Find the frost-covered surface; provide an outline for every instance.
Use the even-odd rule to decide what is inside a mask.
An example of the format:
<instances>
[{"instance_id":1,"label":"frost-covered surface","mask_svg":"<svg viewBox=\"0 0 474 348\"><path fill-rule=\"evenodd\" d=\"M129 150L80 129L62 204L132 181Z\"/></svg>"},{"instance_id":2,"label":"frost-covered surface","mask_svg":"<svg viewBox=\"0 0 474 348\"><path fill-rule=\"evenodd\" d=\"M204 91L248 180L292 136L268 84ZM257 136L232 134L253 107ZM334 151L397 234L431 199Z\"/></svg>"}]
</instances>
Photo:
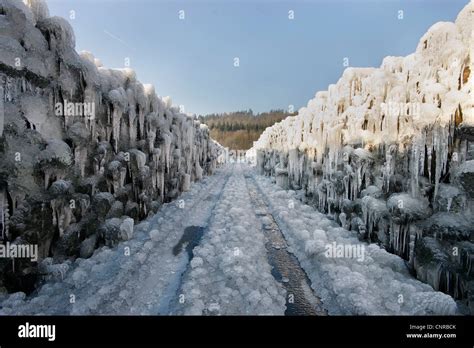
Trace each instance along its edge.
<instances>
[{"instance_id":1,"label":"frost-covered surface","mask_svg":"<svg viewBox=\"0 0 474 348\"><path fill-rule=\"evenodd\" d=\"M415 279L410 275L404 261L399 257L389 253L375 244L367 244L358 240L357 233L341 227L313 208L300 202L296 197L294 191L285 191L272 184L268 178L256 177L256 181L264 194L271 210L286 238L292 251L298 258L302 266L308 275L316 292L322 299L324 305L330 314L374 315L400 315L455 314L458 306L450 296L433 290L430 286ZM365 249L363 262L357 259L344 257L329 257L325 254L327 245L331 245L334 241L338 245L363 245Z\"/></svg>"},{"instance_id":2,"label":"frost-covered surface","mask_svg":"<svg viewBox=\"0 0 474 348\"><path fill-rule=\"evenodd\" d=\"M45 0L0 0L0 182L1 212L0 231L5 240L39 245L40 259L51 257L58 261L81 255L90 255L95 247L105 244L111 245L130 238L130 218L137 222L156 212L162 204L176 198L180 192L188 190L191 183L213 172L218 164L221 147L209 137L209 130L198 122L193 115L181 113L168 97L158 97L153 86L140 83L132 69L107 69L89 52L76 53L74 32L66 19L50 16ZM0 291L32 290L37 276L36 265L24 260L17 263L15 273L10 261L0 260Z\"/></svg>"},{"instance_id":3,"label":"frost-covered surface","mask_svg":"<svg viewBox=\"0 0 474 348\"><path fill-rule=\"evenodd\" d=\"M271 275L271 268L267 261L263 233L251 205L241 169L229 166L220 170L213 176L193 185L190 190L179 197L179 201L165 204L155 216L136 226L133 238L112 248L104 247L95 251L91 258L54 264L50 258L43 261L40 268L45 275L46 283L32 296L26 298L24 292L0 297L0 314L16 315L23 314L187 314L244 314L283 314L285 309L285 292L282 287ZM194 257L188 267L189 257L184 247L176 256L174 251L187 226L200 226L207 229L198 247L194 248ZM181 281L185 269L189 270ZM71 294L75 300L71 304Z\"/></svg>"},{"instance_id":4,"label":"frost-covered surface","mask_svg":"<svg viewBox=\"0 0 474 348\"><path fill-rule=\"evenodd\" d=\"M470 58L473 48L473 5L472 1L460 13L455 23L441 22L433 25L421 39L415 53L405 57L386 57L380 68L347 68L338 82L329 86L328 91L318 92L313 100L309 101L307 107L300 109L297 117L289 117L265 131L255 145L254 150L271 148L280 151L288 151L294 149L307 150L314 153L316 162L320 162L326 154L326 147L329 153L327 166L332 167L337 163L339 151L346 145L357 145L362 144L365 149L381 144L399 143L402 151L408 140L415 136L411 142L416 144L419 151L425 145L442 150L447 149L449 130L445 130L445 126L452 124L467 126L474 126L474 110L472 104L472 83L471 72L474 64ZM441 155L439 173L431 173L439 178L445 171L446 155ZM423 159L419 157L417 163L422 169Z\"/></svg>"},{"instance_id":5,"label":"frost-covered surface","mask_svg":"<svg viewBox=\"0 0 474 348\"><path fill-rule=\"evenodd\" d=\"M191 263L191 269L184 278L181 292L187 300L182 306L177 305L177 314L201 315L207 313L222 315L256 315L260 314L271 315L283 315L285 310L285 290L274 278L271 274L271 268L267 260L263 231L252 206L241 167L237 167L225 187L221 198L214 211L214 218L200 245L194 249L194 257Z\"/></svg>"},{"instance_id":6,"label":"frost-covered surface","mask_svg":"<svg viewBox=\"0 0 474 348\"><path fill-rule=\"evenodd\" d=\"M439 212L448 212L451 220L472 220L474 209L474 176L471 163L474 158L473 55L474 2L470 2L460 13L454 23L443 22L433 25L421 39L415 52L407 57L386 57L380 68L347 68L337 83L320 92L294 117L290 117L266 129L247 155L256 166L260 174L274 176L278 185L299 191L321 211L327 213L343 226L358 232L360 238L380 244L387 250L403 257L419 272L421 279L463 301L474 311L474 284L471 269L472 249L468 247L474 240L473 224L458 233L449 240L442 240L439 234L432 232L428 224L418 224ZM435 244L422 241L428 235L440 239L441 243ZM433 277L425 277L426 267L437 271ZM445 254L445 258L433 258L437 253ZM418 249L418 244L427 246Z\"/></svg>"},{"instance_id":7,"label":"frost-covered surface","mask_svg":"<svg viewBox=\"0 0 474 348\"><path fill-rule=\"evenodd\" d=\"M98 314L143 314L147 315L168 314L169 304L176 296L181 276L188 264L188 256L184 250L175 257L173 250L187 226L205 226L210 218L218 197L223 188L229 174L229 170L221 170L216 174L192 185L189 191L181 195L178 201L164 204L157 214L135 226L132 240L121 242L111 248L105 246L94 251L90 259L79 258L72 262L68 260L62 263L54 263L51 257L42 261L39 268L43 275L45 283L31 297L25 297L25 293L17 293L9 295L0 295L0 314L7 315L34 314L70 314L75 315ZM206 274L202 279L213 279L214 274Z\"/></svg>"},{"instance_id":8,"label":"frost-covered surface","mask_svg":"<svg viewBox=\"0 0 474 348\"><path fill-rule=\"evenodd\" d=\"M332 314L416 314L454 314L457 306L452 298L413 278L401 258L387 252L376 245L363 243L367 249L363 262L348 258L328 258L324 255L325 243L360 244L355 233L338 226L324 215L297 200L293 191L286 192L273 185L267 178L259 177L243 165L227 165L214 175L196 183L175 202L165 204L155 216L135 226L132 238L111 248L106 247L96 250L90 258L56 263L50 258L43 260L40 268L46 283L28 298L23 292L0 296L0 315L38 314L146 314L211 315L234 314L284 314L286 292L272 276L264 245L264 233L256 215L256 208L250 200L246 180L254 180L259 188L287 241L291 251L296 255L311 281L316 294L321 297L323 306ZM188 227L199 226L206 230L194 250L191 262L184 244L182 249L176 248Z\"/></svg>"}]
</instances>

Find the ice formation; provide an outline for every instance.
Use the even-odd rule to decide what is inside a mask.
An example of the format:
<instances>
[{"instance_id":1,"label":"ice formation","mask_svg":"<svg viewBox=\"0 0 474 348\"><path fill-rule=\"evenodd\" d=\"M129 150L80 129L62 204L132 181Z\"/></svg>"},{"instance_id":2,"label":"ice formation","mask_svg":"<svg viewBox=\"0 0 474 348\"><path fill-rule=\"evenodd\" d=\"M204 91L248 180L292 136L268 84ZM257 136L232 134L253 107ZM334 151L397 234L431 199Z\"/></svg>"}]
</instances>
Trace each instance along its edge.
<instances>
[{"instance_id":1,"label":"ice formation","mask_svg":"<svg viewBox=\"0 0 474 348\"><path fill-rule=\"evenodd\" d=\"M452 315L458 311L455 301L450 297L413 278L401 258L388 252L375 244L367 244L358 240L357 232L343 228L323 214L315 211L309 206L299 201L295 191L285 191L270 182L267 178L260 176L255 178L262 192L266 192L266 201L285 237L288 242L291 252L295 254L311 281L312 286L321 297L324 306L331 315ZM337 257L326 253L327 246L335 244L346 247L363 246L361 255L357 254L355 258Z\"/></svg>"},{"instance_id":2,"label":"ice formation","mask_svg":"<svg viewBox=\"0 0 474 348\"><path fill-rule=\"evenodd\" d=\"M474 211L474 167L472 163L474 158L473 51L474 2L470 2L459 14L455 23L445 22L434 24L420 40L415 53L404 57L385 57L380 68L347 68L337 83L320 92L294 117L290 117L266 129L248 153L249 159L256 164L260 174L274 176L280 186L302 191L320 210L359 233L360 238L376 243L407 260L420 279L466 303L474 310L474 285L471 265L473 230L468 224L460 224L468 229L445 240L430 224L419 225L431 215L443 211L449 218L445 221L471 219ZM431 236L440 243L431 243Z\"/></svg>"},{"instance_id":3,"label":"ice formation","mask_svg":"<svg viewBox=\"0 0 474 348\"><path fill-rule=\"evenodd\" d=\"M153 216L133 227L133 238L121 241L113 248L88 249L84 241L81 245L85 252L92 252L90 257L56 263L52 258L42 259L39 269L45 282L30 297L21 292L6 295L0 293L0 315L62 315L132 314L151 315L182 314L186 315L283 314L290 294L274 277L265 250L266 237L258 217L258 206L250 200L249 179L259 189L267 209L276 220L287 241L289 251L297 256L329 314L357 315L431 315L448 315L457 313L456 303L450 296L437 291L410 275L402 259L373 244L364 243L365 253L362 259L334 258L325 257L325 244L342 243L347 245L360 244L356 233L340 227L326 216L296 199L297 193L292 191L287 192L272 184L268 178L257 176L246 165L230 164L198 182L180 196L184 206L175 202L167 203ZM183 237L183 231L190 227L205 228L201 241L193 248L191 260L186 246L175 252Z\"/></svg>"},{"instance_id":4,"label":"ice formation","mask_svg":"<svg viewBox=\"0 0 474 348\"><path fill-rule=\"evenodd\" d=\"M190 184L215 170L222 147L209 137L209 131L191 116L180 112L169 99L158 97L153 86L140 83L132 69L107 69L89 52L76 53L74 32L66 19L50 16L44 0L0 0L0 170L1 228L3 241L14 240L26 243L38 243L42 259L53 256L56 260L83 255L91 255L94 248L102 244L115 245L118 241L130 239L134 223L157 211L160 205L177 197L179 193L190 188ZM14 272L10 261L0 260L0 289L30 291L35 281L35 265L25 262L17 264Z\"/></svg>"},{"instance_id":5,"label":"ice formation","mask_svg":"<svg viewBox=\"0 0 474 348\"><path fill-rule=\"evenodd\" d=\"M215 175L206 177L180 196L185 207L175 202L164 203L162 208L153 216L133 227L133 239L120 241L115 248L104 247L93 250L89 258L69 259L57 264L52 258L43 259L38 266L45 282L31 297L21 292L6 295L0 293L0 315L43 314L69 314L76 315L99 314L139 314L143 315L172 314L282 314L285 309L285 291L271 275L271 268L266 259L263 233L259 229L247 192L241 188L245 183L242 169L227 167L217 170ZM207 228L204 238L193 251L194 257L189 261L189 255L184 249L174 254L174 247L178 244L186 227L201 227ZM70 301L70 294L74 294L74 302ZM229 215L223 213L231 207Z\"/></svg>"}]
</instances>

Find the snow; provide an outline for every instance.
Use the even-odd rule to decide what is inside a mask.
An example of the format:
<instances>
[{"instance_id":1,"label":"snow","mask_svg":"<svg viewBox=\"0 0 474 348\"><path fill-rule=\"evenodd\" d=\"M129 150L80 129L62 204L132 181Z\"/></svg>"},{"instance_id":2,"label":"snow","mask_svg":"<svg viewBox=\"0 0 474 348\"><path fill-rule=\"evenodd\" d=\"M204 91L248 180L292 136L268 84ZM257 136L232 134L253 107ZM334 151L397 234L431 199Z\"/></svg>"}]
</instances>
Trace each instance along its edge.
<instances>
[{"instance_id":1,"label":"snow","mask_svg":"<svg viewBox=\"0 0 474 348\"><path fill-rule=\"evenodd\" d=\"M465 174L470 173L468 174L474 173L474 160L470 160L463 163L459 168L457 172L460 174Z\"/></svg>"},{"instance_id":2,"label":"snow","mask_svg":"<svg viewBox=\"0 0 474 348\"><path fill-rule=\"evenodd\" d=\"M386 57L380 68L347 68L340 79L336 84L329 86L328 91L317 93L314 99L310 100L307 106L300 109L296 117L290 117L266 129L248 153L248 159L256 159L258 150L271 149L290 154L288 168L296 168L295 157L291 155L291 150L295 149L315 155L316 162L320 163L325 155L330 159L328 166L333 169L337 157L341 157L342 148L348 144L363 144L353 152L361 159L371 158L367 147L382 144L398 144L399 151L405 151L406 141L410 140L422 147L429 146L431 140L433 149L442 154L436 164L436 179L445 173L447 158L445 149L451 132L445 131L458 107L463 111L463 125L474 125L474 110L472 104L472 79L459 88L459 80L465 66L457 62L469 62L470 71L473 71L473 62L468 60L469 49L472 45L472 9L474 5L471 1L461 13L456 23L438 23L432 26L421 39L415 53L406 57ZM412 171L415 181L419 171ZM411 109L410 113L406 116L405 109ZM329 154L324 153L329 146ZM439 77L434 76L439 70ZM470 23L466 17L470 17Z\"/></svg>"},{"instance_id":3,"label":"snow","mask_svg":"<svg viewBox=\"0 0 474 348\"><path fill-rule=\"evenodd\" d=\"M115 234L120 232L121 219L110 219L105 232L112 233L112 241L111 248L103 247L94 251L89 259L78 258L73 262L68 261L63 264L53 264L50 258L48 267L52 267L48 274L57 268L62 270L62 275L55 277L46 276L46 282L33 297L24 298L24 294L11 294L4 302L0 302L0 314L7 314L144 314L165 314L169 302L176 295L175 291L167 291L173 282L178 282L188 262L188 256L185 251L174 257L172 250L181 237L185 226L192 225L203 225L210 218L215 201L203 199L207 197L217 197L230 173L228 170L210 178L206 177L200 182L192 184L189 191L179 196L185 203L185 209L181 209L176 203L165 203L156 215L134 226L134 232L130 240L117 240ZM94 239L86 239L81 247L86 254L94 249L89 244L95 244ZM75 296L75 303L70 303L70 294ZM95 196L107 198L105 192Z\"/></svg>"},{"instance_id":4,"label":"snow","mask_svg":"<svg viewBox=\"0 0 474 348\"><path fill-rule=\"evenodd\" d=\"M38 27L43 31L47 31L53 34L52 43L51 42L52 47L62 53L66 53L70 49L75 47L75 35L73 30L71 26L67 20L63 18L54 16L55 17L51 17L45 18L38 23Z\"/></svg>"},{"instance_id":5,"label":"snow","mask_svg":"<svg viewBox=\"0 0 474 348\"><path fill-rule=\"evenodd\" d=\"M255 181L263 194L269 210L275 218L288 243L290 251L296 255L311 281L313 288L330 314L393 314L397 315L452 314L456 313L456 304L450 296L435 291L429 286L413 278L409 273L402 259L373 244L359 242L355 233L338 226L324 215L295 199L296 193L281 190L266 178L258 176L244 165L234 164L218 170L216 174L190 186L190 190L179 197L184 203L184 207L174 203L165 203L155 216L135 226L131 239L119 241L112 246L95 250L90 258L55 264L52 259L43 259L40 268L45 274L45 282L32 297L21 293L10 294L0 304L0 315L37 314L182 314L186 315L261 314L284 314L286 290L271 276L271 267L266 259L265 238L250 200L245 177ZM175 256L173 252L187 226L203 226L205 230L201 240L194 249L192 261L184 249ZM364 258L326 257L326 246L333 243L350 247L364 245ZM121 219L111 219L112 230L120 227ZM75 295L75 303L70 303L70 295ZM293 200L293 209L288 206L288 200Z\"/></svg>"},{"instance_id":6,"label":"snow","mask_svg":"<svg viewBox=\"0 0 474 348\"><path fill-rule=\"evenodd\" d=\"M38 162L45 163L50 163L56 161L65 166L68 166L72 164L72 156L70 147L64 142L58 139L50 139L47 144L46 149L41 152L38 158Z\"/></svg>"},{"instance_id":7,"label":"snow","mask_svg":"<svg viewBox=\"0 0 474 348\"><path fill-rule=\"evenodd\" d=\"M429 215L429 209L427 200L417 199L412 197L408 194L394 194L390 196L387 202L387 206L388 210L392 213L392 216L395 216L401 220L408 221L419 220L425 218Z\"/></svg>"},{"instance_id":8,"label":"snow","mask_svg":"<svg viewBox=\"0 0 474 348\"><path fill-rule=\"evenodd\" d=\"M18 0L14 1L8 0L3 0L1 1L9 4L9 5L14 7L22 12L28 21L35 24L35 17L32 11L31 5L34 4L33 1L23 1L23 2Z\"/></svg>"},{"instance_id":9,"label":"snow","mask_svg":"<svg viewBox=\"0 0 474 348\"><path fill-rule=\"evenodd\" d=\"M177 313L182 314L203 315L213 306L212 314L221 315L283 315L285 308L285 292L281 286L271 275L271 268L267 261L264 236L253 210L247 190L243 189L246 185L242 168L237 167L223 190L221 198L214 210L215 217L206 232L200 245L194 249L195 258L191 262L192 269L184 277L181 292L186 300L184 304L180 306Z\"/></svg>"},{"instance_id":10,"label":"snow","mask_svg":"<svg viewBox=\"0 0 474 348\"><path fill-rule=\"evenodd\" d=\"M24 4L29 7L33 15L33 18L34 22L37 22L45 19L49 17L49 10L45 0L23 0Z\"/></svg>"},{"instance_id":11,"label":"snow","mask_svg":"<svg viewBox=\"0 0 474 348\"><path fill-rule=\"evenodd\" d=\"M267 201L292 250L312 282L312 286L321 297L325 308L329 310L329 314L372 315L414 315L437 314L455 314L458 306L450 296L433 290L430 286L413 278L401 258L389 253L375 244L367 244L359 241L356 233L342 228L322 214L310 209L298 200L294 200L294 209L288 209L288 201L293 198L292 194L275 187L268 178L256 177L257 182L263 192L267 193ZM352 258L327 258L325 254L326 246L335 242L339 245L355 246L362 243L365 249L364 260L361 262ZM403 302L399 303L399 298L403 298Z\"/></svg>"},{"instance_id":12,"label":"snow","mask_svg":"<svg viewBox=\"0 0 474 348\"><path fill-rule=\"evenodd\" d=\"M132 238L133 232L134 220L130 218L125 218L122 222L120 226L121 238L121 240L128 240Z\"/></svg>"},{"instance_id":13,"label":"snow","mask_svg":"<svg viewBox=\"0 0 474 348\"><path fill-rule=\"evenodd\" d=\"M155 242L157 242L161 239L161 235L160 231L155 229L155 230L150 231L150 239Z\"/></svg>"},{"instance_id":14,"label":"snow","mask_svg":"<svg viewBox=\"0 0 474 348\"><path fill-rule=\"evenodd\" d=\"M59 133L55 127L51 125L49 121L51 117L48 113L48 99L44 97L40 96L36 96L24 94L21 98L20 102L24 117L28 120L33 127L46 138L53 138Z\"/></svg>"},{"instance_id":15,"label":"snow","mask_svg":"<svg viewBox=\"0 0 474 348\"><path fill-rule=\"evenodd\" d=\"M355 232L361 240L376 243L402 257L417 273L421 263L414 264L418 245L424 237L416 224L439 212L455 212L460 221L472 214L473 202L472 130L474 126L473 81L473 43L474 2L470 1L460 13L454 23L443 22L434 24L420 39L415 52L405 57L386 57L379 68L347 68L337 83L328 86L327 91L320 91L293 117L289 117L265 130L247 153L248 161L256 166L258 173L273 178L280 188L297 190L300 198L308 201L343 227ZM449 258L445 264L436 264L439 269L451 268L460 270L456 275L462 288L469 289L469 269L457 259ZM433 278L428 278L432 286L454 296L458 293L456 282L448 281L448 288L438 288L440 281L432 282ZM453 248L460 248L459 241L454 239L444 243L443 252L448 256ZM316 243L301 243L310 253L315 251ZM466 289L461 300L472 303ZM291 211L278 213L283 218L289 217Z\"/></svg>"},{"instance_id":16,"label":"snow","mask_svg":"<svg viewBox=\"0 0 474 348\"><path fill-rule=\"evenodd\" d=\"M52 259L43 259L44 285L30 298L21 293L13 294L0 304L0 314L283 314L286 293L271 275L271 269L265 258L264 240L245 188L245 175L255 176L239 166L223 168L211 179L202 176L212 172L221 147L209 138L209 129L174 107L171 98L157 96L154 86L141 84L132 69L106 69L91 53L76 54L74 33L67 20L49 16L45 2L40 0L0 1L0 6L8 6L6 35L0 37L0 55L2 63L13 68L14 57L21 57L26 72L31 73L35 83L6 75L0 90L0 137L4 132L4 107L15 108L41 136L37 159L44 175L45 188L52 193L69 192L66 169L76 164L80 170L82 182L91 186L92 208L112 212L98 230L80 243L80 258L55 264ZM425 166L429 181L435 181L433 197L448 191L449 226L463 228L451 212L457 193L439 184L447 171L454 126L472 126L474 122L472 99L472 77L464 82L463 74L472 70L472 14L474 5L471 1L454 22L436 24L422 37L415 53L406 57L387 57L380 68L348 68L337 83L318 93L296 117L290 117L266 130L249 153L250 160L257 163L260 174L277 175L279 185L297 190L286 192L278 189L265 178L256 178L288 242L331 314L454 314L457 307L451 298L414 279L408 272L403 260L378 246L361 243L356 232L343 228L357 222L360 231L383 223L387 211L409 222L422 218L427 210L427 203L419 192ZM80 119L77 123L66 117L49 117L53 99L64 100L78 94L100 106L100 121ZM64 197L56 197L51 203L54 225L58 227L60 237L74 230L75 218ZM410 192L395 192L384 206L381 196L389 192L391 179L395 179L400 156L408 160ZM205 233L190 257L184 248L176 256L173 252L187 227L201 227ZM364 247L364 259L328 258L323 251L331 244ZM124 188L127 171L123 160L125 150L131 155L129 170L134 199L114 206L115 194ZM342 227L297 200L306 196L304 190L319 195L317 205L342 223ZM388 242L403 252L410 234L410 226L398 225ZM468 186L472 165L460 152L460 164L451 163ZM360 198L365 221L350 218L348 201ZM156 215L150 214L148 202L161 203L178 196L181 190L186 191L179 198L184 204L164 203ZM134 220L121 214L138 210L148 221L135 225ZM25 193L9 191L13 203L12 210L22 205ZM106 169L113 178L106 177L109 191L96 194ZM382 179L371 175L381 157L383 161ZM85 163L90 156L94 159L93 173L85 173ZM64 140L64 132L72 136L73 151ZM107 245L95 251L100 236ZM427 278L434 278L440 273L429 270ZM173 302L181 292L185 303ZM44 87L51 79L57 82L53 87ZM323 173L323 180L317 180L315 173ZM51 100L45 100L41 95L52 95ZM84 91L81 86L82 78L87 83ZM349 210L339 215L339 207ZM71 293L77 299L70 303Z\"/></svg>"}]
</instances>

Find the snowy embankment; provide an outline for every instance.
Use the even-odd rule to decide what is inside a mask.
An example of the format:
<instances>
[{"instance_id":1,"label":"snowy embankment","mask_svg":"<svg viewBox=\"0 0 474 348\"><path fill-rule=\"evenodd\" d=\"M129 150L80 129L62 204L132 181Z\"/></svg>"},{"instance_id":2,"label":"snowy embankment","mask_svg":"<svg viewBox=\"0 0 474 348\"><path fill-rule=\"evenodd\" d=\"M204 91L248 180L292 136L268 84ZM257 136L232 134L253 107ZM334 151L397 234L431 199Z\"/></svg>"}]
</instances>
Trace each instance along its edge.
<instances>
[{"instance_id":1,"label":"snowy embankment","mask_svg":"<svg viewBox=\"0 0 474 348\"><path fill-rule=\"evenodd\" d=\"M410 275L404 262L400 257L389 253L375 244L369 244L359 241L355 232L346 230L311 207L298 201L295 191L286 191L273 184L268 178L255 175L255 179L290 247L310 279L314 290L321 297L324 306L330 314L375 315L416 315L437 314L442 315L455 314L458 306L451 297L440 292L434 291L432 287L417 280ZM358 254L353 257L330 257L326 255L326 246L332 246L334 242L341 247L363 245L363 258Z\"/></svg>"},{"instance_id":2,"label":"snowy embankment","mask_svg":"<svg viewBox=\"0 0 474 348\"><path fill-rule=\"evenodd\" d=\"M375 243L406 260L419 279L463 302L469 312L474 313L474 287L472 268L474 249L474 110L473 97L474 2L470 1L453 22L435 23L421 38L415 52L405 57L386 57L379 68L347 68L337 83L329 86L327 91L320 91L294 117L290 117L266 129L247 155L255 163L260 174L274 177L277 184L284 188L299 191L320 211L326 213L342 226L358 233L360 239Z\"/></svg>"},{"instance_id":3,"label":"snowy embankment","mask_svg":"<svg viewBox=\"0 0 474 348\"><path fill-rule=\"evenodd\" d=\"M92 257L52 265L49 258L43 261L39 267L47 282L28 298L21 292L9 295L0 295L0 315L45 314L68 314L77 315L100 314L138 314L142 315L173 314L283 314L285 309L285 292L281 286L271 275L271 268L267 261L263 235L251 206L241 171L229 166L218 170L215 175L196 183L174 203L166 203L155 216L136 226L132 239L120 243L112 248L104 247L95 251ZM195 226L203 227L205 231L202 239L194 250L194 256L189 266L189 256L185 247L177 248L187 228Z\"/></svg>"},{"instance_id":4,"label":"snowy embankment","mask_svg":"<svg viewBox=\"0 0 474 348\"><path fill-rule=\"evenodd\" d=\"M113 248L105 247L96 250L89 259L78 258L73 262L69 261L59 264L51 264L51 259L44 260L39 267L45 278L45 284L29 297L21 292L9 295L0 295L0 315L47 314L68 314L76 315L99 314L119 314L123 315L134 314L148 315L167 314L159 311L167 308L169 303L176 295L174 290L188 264L188 256L184 251L177 255L173 255L173 249L179 241L186 226L204 224L210 217L215 204L214 198L218 196L224 185L229 174L229 170L219 170L216 174L192 185L189 191L181 195L178 201L164 204L157 214L136 226L132 240L121 242Z\"/></svg>"},{"instance_id":5,"label":"snowy embankment","mask_svg":"<svg viewBox=\"0 0 474 348\"><path fill-rule=\"evenodd\" d=\"M283 315L285 311L285 290L272 276L265 249L265 238L259 221L256 216L247 190L242 167L234 167L234 173L225 187L220 200L214 212L214 218L200 245L194 249L194 257L191 263L191 269L184 279L181 292L187 300L183 307L178 306L178 313L199 315L205 313L225 315Z\"/></svg>"},{"instance_id":6,"label":"snowy embankment","mask_svg":"<svg viewBox=\"0 0 474 348\"><path fill-rule=\"evenodd\" d=\"M156 215L135 227L133 237L111 248L104 247L95 251L92 257L52 265L47 258L39 266L45 277L45 284L29 297L22 293L0 296L0 315L45 314L143 314L147 315L168 314L284 314L286 294L281 284L273 278L265 249L265 239L261 223L256 216L255 208L250 199L246 180L254 180L287 241L289 246L310 278L315 294L322 298L324 307L332 314L454 314L457 306L451 297L435 290L410 276L402 259L374 245L362 243L365 248L363 258L327 258L324 252L327 244L335 243L353 246L360 244L355 234L338 226L324 215L297 200L293 191L286 192L278 188L267 179L240 165L229 164L214 175L192 185L190 190L180 196L178 202L165 204ZM180 244L189 227L203 227L204 233L192 251L192 261L185 245Z\"/></svg>"},{"instance_id":7,"label":"snowy embankment","mask_svg":"<svg viewBox=\"0 0 474 348\"><path fill-rule=\"evenodd\" d=\"M107 68L89 52L76 52L74 30L66 19L50 15L45 0L0 0L0 234L3 241L18 244L38 244L39 259L53 257L56 263L79 256L86 258L103 245L113 245L130 237L133 225L155 213L164 202L169 202L188 189L190 184L213 172L219 164L222 147L210 138L209 129L198 121L194 115L186 113L168 97L159 96L153 85L142 83L126 61L124 68L116 69ZM34 262L25 259L16 261L15 268L10 260L0 259L0 293L7 291L32 291L37 280L41 277Z\"/></svg>"}]
</instances>

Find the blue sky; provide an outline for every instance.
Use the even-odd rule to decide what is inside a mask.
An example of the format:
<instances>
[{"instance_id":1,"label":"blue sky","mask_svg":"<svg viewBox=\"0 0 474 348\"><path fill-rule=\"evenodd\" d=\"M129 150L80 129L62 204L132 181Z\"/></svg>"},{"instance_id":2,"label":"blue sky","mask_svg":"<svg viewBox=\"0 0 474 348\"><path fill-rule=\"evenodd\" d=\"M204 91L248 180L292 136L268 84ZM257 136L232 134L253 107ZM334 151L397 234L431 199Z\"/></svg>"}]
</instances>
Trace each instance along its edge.
<instances>
[{"instance_id":1,"label":"blue sky","mask_svg":"<svg viewBox=\"0 0 474 348\"><path fill-rule=\"evenodd\" d=\"M343 59L348 57L350 66L379 66L386 55L407 55L414 51L420 38L433 23L440 21L453 21L469 0L225 0L47 0L51 15L66 17L73 27L76 35L76 49L90 51L108 67L123 67L127 57L141 82L154 84L159 95L171 96L174 104L184 106L186 112L201 114L249 109L259 112L275 108L287 109L290 104L297 109L307 104L317 91L327 89L328 85L337 81L344 70ZM234 57L239 57L240 67L234 67ZM184 10L185 20L179 18L180 10ZM403 10L403 19L398 19L398 10ZM290 9L294 14L294 20L288 19ZM72 10L76 18L70 18Z\"/></svg>"}]
</instances>

